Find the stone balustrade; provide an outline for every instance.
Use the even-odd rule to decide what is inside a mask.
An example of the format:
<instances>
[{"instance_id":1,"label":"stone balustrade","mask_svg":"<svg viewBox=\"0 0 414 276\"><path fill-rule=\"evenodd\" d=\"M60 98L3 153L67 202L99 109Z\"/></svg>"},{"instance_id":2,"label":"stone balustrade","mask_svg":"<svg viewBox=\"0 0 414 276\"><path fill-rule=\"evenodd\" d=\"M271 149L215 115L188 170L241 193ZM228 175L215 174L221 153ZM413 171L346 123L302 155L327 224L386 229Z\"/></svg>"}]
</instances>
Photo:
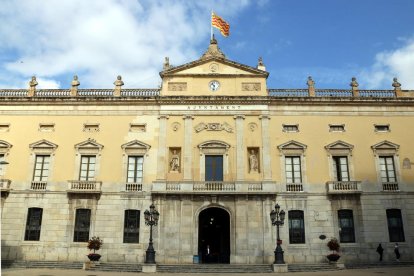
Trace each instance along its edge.
<instances>
[{"instance_id":1,"label":"stone balustrade","mask_svg":"<svg viewBox=\"0 0 414 276\"><path fill-rule=\"evenodd\" d=\"M102 182L100 181L88 181L74 180L70 180L69 182L69 186L67 192L76 193L101 193Z\"/></svg>"},{"instance_id":2,"label":"stone balustrade","mask_svg":"<svg viewBox=\"0 0 414 276\"><path fill-rule=\"evenodd\" d=\"M0 179L0 187L1 191L6 191L10 190L11 180L7 179Z\"/></svg>"},{"instance_id":3,"label":"stone balustrade","mask_svg":"<svg viewBox=\"0 0 414 276\"><path fill-rule=\"evenodd\" d=\"M328 181L327 184L328 194L333 194L358 193L362 193L361 181Z\"/></svg>"},{"instance_id":4,"label":"stone balustrade","mask_svg":"<svg viewBox=\"0 0 414 276\"><path fill-rule=\"evenodd\" d=\"M31 184L30 189L33 190L46 190L47 186L47 181L32 181Z\"/></svg>"},{"instance_id":5,"label":"stone balustrade","mask_svg":"<svg viewBox=\"0 0 414 276\"><path fill-rule=\"evenodd\" d=\"M125 191L128 192L135 192L142 191L142 183L126 183L125 186Z\"/></svg>"},{"instance_id":6,"label":"stone balustrade","mask_svg":"<svg viewBox=\"0 0 414 276\"><path fill-rule=\"evenodd\" d=\"M289 192L303 192L303 184L301 183L287 183L286 186L286 191Z\"/></svg>"},{"instance_id":7,"label":"stone balustrade","mask_svg":"<svg viewBox=\"0 0 414 276\"><path fill-rule=\"evenodd\" d=\"M399 191L399 186L397 182L383 182L382 185L383 191Z\"/></svg>"}]
</instances>

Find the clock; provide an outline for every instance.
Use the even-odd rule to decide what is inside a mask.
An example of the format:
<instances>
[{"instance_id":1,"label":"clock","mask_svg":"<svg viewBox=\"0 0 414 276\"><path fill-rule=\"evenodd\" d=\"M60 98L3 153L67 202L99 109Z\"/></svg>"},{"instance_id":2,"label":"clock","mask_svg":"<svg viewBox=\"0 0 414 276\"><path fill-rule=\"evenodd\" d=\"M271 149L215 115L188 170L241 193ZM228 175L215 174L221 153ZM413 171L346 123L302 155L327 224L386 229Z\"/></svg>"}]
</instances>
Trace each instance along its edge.
<instances>
[{"instance_id":1,"label":"clock","mask_svg":"<svg viewBox=\"0 0 414 276\"><path fill-rule=\"evenodd\" d=\"M217 91L219 89L220 85L220 84L217 80L213 80L209 82L209 89L212 91Z\"/></svg>"}]
</instances>

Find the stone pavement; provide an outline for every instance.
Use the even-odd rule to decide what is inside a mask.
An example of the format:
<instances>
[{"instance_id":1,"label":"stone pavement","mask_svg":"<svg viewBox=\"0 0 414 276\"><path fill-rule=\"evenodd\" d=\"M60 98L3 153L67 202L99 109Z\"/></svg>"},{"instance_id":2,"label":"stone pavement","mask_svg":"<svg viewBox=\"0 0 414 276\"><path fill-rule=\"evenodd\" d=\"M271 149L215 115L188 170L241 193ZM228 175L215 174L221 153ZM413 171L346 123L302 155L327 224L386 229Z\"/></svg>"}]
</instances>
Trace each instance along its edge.
<instances>
[{"instance_id":1,"label":"stone pavement","mask_svg":"<svg viewBox=\"0 0 414 276\"><path fill-rule=\"evenodd\" d=\"M356 276L379 276L377 274L395 276L395 275L402 276L410 276L414 275L414 267L387 267L363 269L353 269L334 271L312 272L294 272L278 275L283 275L302 276L306 275L311 276L336 276L334 275L343 276L349 275ZM1 276L110 276L114 275L127 276L137 275L137 273L129 272L106 272L96 271L74 270L46 269L5 269L1 271ZM178 276L215 276L219 274L211 273L198 274L196 273L176 273L172 274L164 273L138 273L142 275L152 276L165 276L169 275ZM270 276L276 274L270 273L255 273L254 276ZM239 276L244 274L236 273L225 273L224 276Z\"/></svg>"}]
</instances>

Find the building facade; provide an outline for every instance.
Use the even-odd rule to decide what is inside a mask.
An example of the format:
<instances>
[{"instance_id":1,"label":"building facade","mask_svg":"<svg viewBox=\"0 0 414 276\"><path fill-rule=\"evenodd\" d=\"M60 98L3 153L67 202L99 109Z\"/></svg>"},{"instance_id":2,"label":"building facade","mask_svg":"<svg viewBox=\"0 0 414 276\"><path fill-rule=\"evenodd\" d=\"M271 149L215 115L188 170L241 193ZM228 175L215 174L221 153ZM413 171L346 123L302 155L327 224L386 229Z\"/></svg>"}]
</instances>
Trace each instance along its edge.
<instances>
[{"instance_id":1,"label":"building facade","mask_svg":"<svg viewBox=\"0 0 414 276\"><path fill-rule=\"evenodd\" d=\"M325 262L329 250L325 244L332 236L340 240L342 261L377 261L376 247L382 242L385 260L393 259L393 246L398 242L403 260L413 260L414 234L414 91L403 90L395 78L392 90L359 90L357 80L353 78L349 89L317 89L309 77L306 89L269 89L266 82L269 74L260 58L255 68L226 59L214 38L200 59L177 67L170 66L167 57L161 74L162 84L161 89L123 89L121 76L116 80L114 89L79 89L79 80L75 76L70 89L49 90L36 89L36 78L32 79L28 89L0 90L1 245L2 259L27 260L85 261L88 253L86 246L89 237L98 236L103 239L102 262L144 262L150 229L145 225L144 212L153 202L160 214L160 220L153 232L157 263L192 263L194 255L198 255L201 262L268 264L273 263L277 229L272 225L269 215L277 202L287 214L280 232L286 263Z\"/></svg>"}]
</instances>

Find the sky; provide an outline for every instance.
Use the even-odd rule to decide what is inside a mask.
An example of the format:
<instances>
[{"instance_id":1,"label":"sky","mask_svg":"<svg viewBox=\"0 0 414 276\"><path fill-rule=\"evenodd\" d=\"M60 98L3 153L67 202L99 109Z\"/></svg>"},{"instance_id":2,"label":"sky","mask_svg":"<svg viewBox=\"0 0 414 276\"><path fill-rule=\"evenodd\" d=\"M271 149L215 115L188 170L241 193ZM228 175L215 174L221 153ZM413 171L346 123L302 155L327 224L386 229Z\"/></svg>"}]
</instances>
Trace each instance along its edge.
<instances>
[{"instance_id":1,"label":"sky","mask_svg":"<svg viewBox=\"0 0 414 276\"><path fill-rule=\"evenodd\" d=\"M121 75L126 88L157 88L161 82L159 73L162 69L164 58L169 57L170 63L176 66L199 59L210 43L211 9L230 24L230 37L220 36L219 30L214 30L219 46L229 60L255 67L261 56L269 74L267 88L306 88L307 76L313 76L316 88L348 89L352 77L356 77L361 89L392 89L392 79L396 76L404 89L414 89L414 0L133 0L2 0L0 8L0 88L27 88L32 75L36 76L39 84L36 88L69 88L74 75L78 75L81 84L79 88L112 88L117 76Z\"/></svg>"}]
</instances>

